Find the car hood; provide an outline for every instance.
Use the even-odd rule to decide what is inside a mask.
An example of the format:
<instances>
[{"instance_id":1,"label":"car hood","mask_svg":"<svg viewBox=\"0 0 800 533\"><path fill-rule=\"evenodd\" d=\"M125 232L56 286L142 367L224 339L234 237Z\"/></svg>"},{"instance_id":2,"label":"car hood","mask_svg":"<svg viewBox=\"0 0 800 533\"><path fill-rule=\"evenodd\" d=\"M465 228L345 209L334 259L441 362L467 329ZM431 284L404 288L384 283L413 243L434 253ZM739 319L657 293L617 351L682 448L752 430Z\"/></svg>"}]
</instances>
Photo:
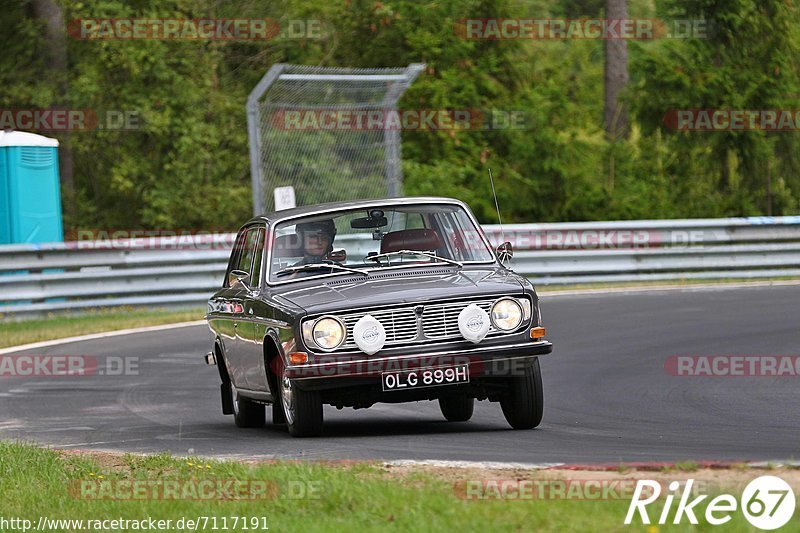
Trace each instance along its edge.
<instances>
[{"instance_id":1,"label":"car hood","mask_svg":"<svg viewBox=\"0 0 800 533\"><path fill-rule=\"evenodd\" d=\"M324 283L282 291L280 296L301 307L308 313L312 314L379 306L423 302L452 298L510 295L521 295L524 289L518 277L513 273L499 269L460 270L450 269L437 269L437 274L420 270L411 272L407 271L374 274L369 278L332 278Z\"/></svg>"}]
</instances>

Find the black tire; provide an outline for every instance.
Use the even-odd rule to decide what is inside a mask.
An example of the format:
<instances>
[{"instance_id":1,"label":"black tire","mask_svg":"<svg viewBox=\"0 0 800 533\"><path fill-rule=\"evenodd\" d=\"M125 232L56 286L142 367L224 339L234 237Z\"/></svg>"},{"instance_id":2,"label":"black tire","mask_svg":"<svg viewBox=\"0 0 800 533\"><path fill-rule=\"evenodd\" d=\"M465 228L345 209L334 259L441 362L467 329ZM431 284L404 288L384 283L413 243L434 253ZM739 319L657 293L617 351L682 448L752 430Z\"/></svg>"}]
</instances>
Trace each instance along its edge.
<instances>
[{"instance_id":1,"label":"black tire","mask_svg":"<svg viewBox=\"0 0 800 533\"><path fill-rule=\"evenodd\" d=\"M526 367L522 376L508 378L509 390L501 400L502 411L508 423L515 429L533 429L541 423L543 412L543 395L542 380L538 357L530 366Z\"/></svg>"},{"instance_id":2,"label":"black tire","mask_svg":"<svg viewBox=\"0 0 800 533\"><path fill-rule=\"evenodd\" d=\"M446 420L450 422L464 422L470 420L474 411L474 399L463 394L455 395L443 396L439 398L439 403L440 409Z\"/></svg>"},{"instance_id":3,"label":"black tire","mask_svg":"<svg viewBox=\"0 0 800 533\"><path fill-rule=\"evenodd\" d=\"M261 404L256 403L244 398L239 398L235 389L231 386L233 398L234 413L233 413L236 426L242 428L256 428L263 427L265 423L265 406Z\"/></svg>"},{"instance_id":4,"label":"black tire","mask_svg":"<svg viewBox=\"0 0 800 533\"><path fill-rule=\"evenodd\" d=\"M323 412L320 391L306 391L298 388L295 383L284 375L283 365L281 364L281 375L278 379L279 399L289 433L294 437L315 437L322 435L323 425Z\"/></svg>"}]
</instances>

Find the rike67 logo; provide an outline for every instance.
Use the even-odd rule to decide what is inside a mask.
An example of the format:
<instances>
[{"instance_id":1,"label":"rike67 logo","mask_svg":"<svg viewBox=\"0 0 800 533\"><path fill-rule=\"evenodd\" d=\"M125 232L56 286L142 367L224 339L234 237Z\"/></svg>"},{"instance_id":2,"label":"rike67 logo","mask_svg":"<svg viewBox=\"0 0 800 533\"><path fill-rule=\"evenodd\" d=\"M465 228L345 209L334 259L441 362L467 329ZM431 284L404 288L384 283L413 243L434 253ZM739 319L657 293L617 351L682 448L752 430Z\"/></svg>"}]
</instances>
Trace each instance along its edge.
<instances>
[{"instance_id":1,"label":"rike67 logo","mask_svg":"<svg viewBox=\"0 0 800 533\"><path fill-rule=\"evenodd\" d=\"M762 530L775 530L787 524L794 514L796 502L794 493L790 485L777 476L762 476L747 484L739 501L731 494L719 494L708 501L709 495L702 494L691 500L694 480L690 478L681 489L681 482L674 481L669 484L663 507L656 523L663 525L668 523L681 524L685 520L694 525L699 523L697 518L705 507L703 515L709 525L721 525L730 522L737 512L741 512L751 525ZM651 524L651 518L648 512L648 507L659 499L662 490L660 482L649 480L638 480L624 523L631 524L637 511L642 524ZM656 519L657 509L649 508L653 512L653 519ZM673 515L673 503L677 498L678 502Z\"/></svg>"}]
</instances>

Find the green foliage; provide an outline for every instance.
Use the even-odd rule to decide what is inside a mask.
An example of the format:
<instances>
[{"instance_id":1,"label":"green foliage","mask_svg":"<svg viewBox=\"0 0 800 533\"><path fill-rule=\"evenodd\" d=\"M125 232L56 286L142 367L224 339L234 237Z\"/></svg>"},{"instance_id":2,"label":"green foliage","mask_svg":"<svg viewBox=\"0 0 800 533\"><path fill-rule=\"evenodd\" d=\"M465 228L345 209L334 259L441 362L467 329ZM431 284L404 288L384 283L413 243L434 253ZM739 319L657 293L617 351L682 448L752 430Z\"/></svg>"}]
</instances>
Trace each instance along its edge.
<instances>
[{"instance_id":1,"label":"green foliage","mask_svg":"<svg viewBox=\"0 0 800 533\"><path fill-rule=\"evenodd\" d=\"M645 132L650 134L663 128L662 118L668 109L731 109L762 110L795 109L800 89L800 66L797 62L800 32L791 24L800 14L793 3L777 0L749 1L672 0L663 2L662 11L666 17L703 18L709 22L709 39L667 42L640 47L631 68L637 80L631 98ZM691 212L705 203L710 215L752 215L767 211L766 182L769 174L772 180L772 210L774 214L790 214L797 211L800 194L800 176L797 172L799 135L795 133L769 133L753 131L735 131L720 133L673 133L666 136L669 153L687 155L667 161L664 170L673 176L682 196L691 202Z\"/></svg>"},{"instance_id":2,"label":"green foliage","mask_svg":"<svg viewBox=\"0 0 800 533\"><path fill-rule=\"evenodd\" d=\"M795 214L800 207L800 138L797 133L732 132L722 133L675 132L664 126L664 114L671 109L793 109L800 93L798 9L784 0L654 0L630 2L631 17L706 18L714 28L709 38L630 43L632 133L630 139L611 146L603 136L603 43L599 41L483 41L462 39L453 28L463 18L599 16L604 3L596 0L347 0L339 3L310 0L255 1L190 0L60 0L66 19L144 17L181 18L219 17L323 20L325 34L319 39L276 39L269 41L180 41L68 40L69 67L66 81L47 69L41 22L35 19L30 0L9 0L0 14L2 56L0 60L0 107L11 109L63 106L80 109L136 111L142 125L135 131L90 131L58 136L73 148L76 190L66 223L69 228L236 228L251 212L245 104L247 94L274 62L332 66L383 67L425 62L429 67L400 101L403 109L473 109L523 112L526 128L467 131L403 132L405 193L454 196L468 201L483 222L496 220L486 169L493 168L505 220L511 222L668 217L702 217L765 214L770 203L773 214ZM771 199L766 194L766 176L771 176ZM56 88L67 81L66 95Z\"/></svg>"}]
</instances>

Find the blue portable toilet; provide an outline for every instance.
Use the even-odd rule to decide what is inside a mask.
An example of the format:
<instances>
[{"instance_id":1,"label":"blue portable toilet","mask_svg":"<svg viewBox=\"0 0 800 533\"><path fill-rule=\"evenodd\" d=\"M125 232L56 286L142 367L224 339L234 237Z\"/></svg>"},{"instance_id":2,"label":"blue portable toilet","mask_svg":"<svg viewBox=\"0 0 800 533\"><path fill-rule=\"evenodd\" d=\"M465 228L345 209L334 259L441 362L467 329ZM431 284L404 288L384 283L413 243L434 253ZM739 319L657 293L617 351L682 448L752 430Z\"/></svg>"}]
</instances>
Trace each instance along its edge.
<instances>
[{"instance_id":1,"label":"blue portable toilet","mask_svg":"<svg viewBox=\"0 0 800 533\"><path fill-rule=\"evenodd\" d=\"M58 163L58 140L31 133L14 131L0 131L0 244L63 242L63 232Z\"/></svg>"}]
</instances>

